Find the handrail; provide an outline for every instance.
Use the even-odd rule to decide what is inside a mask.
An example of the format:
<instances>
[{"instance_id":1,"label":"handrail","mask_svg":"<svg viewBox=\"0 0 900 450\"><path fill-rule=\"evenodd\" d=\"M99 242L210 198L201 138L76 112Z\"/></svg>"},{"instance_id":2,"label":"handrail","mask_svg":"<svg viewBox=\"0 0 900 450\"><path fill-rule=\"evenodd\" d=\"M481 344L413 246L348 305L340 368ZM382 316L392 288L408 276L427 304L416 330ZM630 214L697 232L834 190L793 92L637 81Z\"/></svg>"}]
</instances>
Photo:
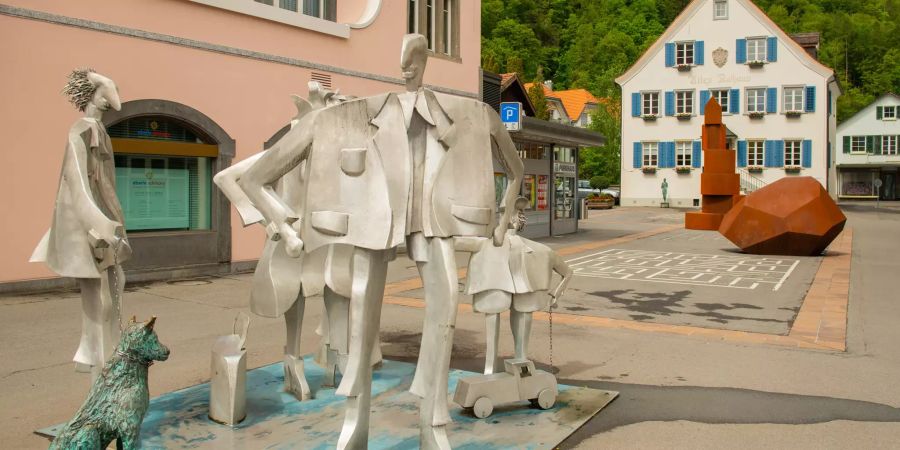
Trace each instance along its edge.
<instances>
[{"instance_id":1,"label":"handrail","mask_svg":"<svg viewBox=\"0 0 900 450\"><path fill-rule=\"evenodd\" d=\"M740 184L741 190L748 194L763 187L767 185L765 181L752 175L750 172L743 168L739 168L738 172L740 176Z\"/></svg>"}]
</instances>

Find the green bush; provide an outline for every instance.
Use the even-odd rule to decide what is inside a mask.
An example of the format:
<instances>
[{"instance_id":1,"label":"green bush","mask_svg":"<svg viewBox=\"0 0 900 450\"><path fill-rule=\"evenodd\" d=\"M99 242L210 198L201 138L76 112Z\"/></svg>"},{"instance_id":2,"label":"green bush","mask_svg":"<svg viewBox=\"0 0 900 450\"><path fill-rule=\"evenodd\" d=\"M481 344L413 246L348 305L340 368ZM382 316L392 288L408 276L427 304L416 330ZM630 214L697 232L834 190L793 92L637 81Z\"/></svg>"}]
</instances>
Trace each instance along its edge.
<instances>
[{"instance_id":1,"label":"green bush","mask_svg":"<svg viewBox=\"0 0 900 450\"><path fill-rule=\"evenodd\" d=\"M590 178L590 184L592 188L597 189L605 189L611 185L611 181L610 181L609 177L602 175L597 175L599 176L594 176Z\"/></svg>"}]
</instances>

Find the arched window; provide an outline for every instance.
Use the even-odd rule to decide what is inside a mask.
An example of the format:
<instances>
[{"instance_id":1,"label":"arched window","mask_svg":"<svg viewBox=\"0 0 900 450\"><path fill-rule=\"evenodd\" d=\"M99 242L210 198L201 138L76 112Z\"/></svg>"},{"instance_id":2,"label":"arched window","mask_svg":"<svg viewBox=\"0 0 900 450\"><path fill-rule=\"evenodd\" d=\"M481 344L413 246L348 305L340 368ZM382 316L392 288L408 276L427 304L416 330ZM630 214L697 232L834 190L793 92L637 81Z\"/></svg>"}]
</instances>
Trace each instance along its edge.
<instances>
[{"instance_id":1,"label":"arched window","mask_svg":"<svg viewBox=\"0 0 900 450\"><path fill-rule=\"evenodd\" d=\"M211 138L187 123L171 117L152 115L130 117L108 128L115 155L116 179L116 190L125 215L125 227L128 232L174 230L208 230L212 228L212 204L211 181L213 173L213 159L218 156L218 147Z\"/></svg>"}]
</instances>

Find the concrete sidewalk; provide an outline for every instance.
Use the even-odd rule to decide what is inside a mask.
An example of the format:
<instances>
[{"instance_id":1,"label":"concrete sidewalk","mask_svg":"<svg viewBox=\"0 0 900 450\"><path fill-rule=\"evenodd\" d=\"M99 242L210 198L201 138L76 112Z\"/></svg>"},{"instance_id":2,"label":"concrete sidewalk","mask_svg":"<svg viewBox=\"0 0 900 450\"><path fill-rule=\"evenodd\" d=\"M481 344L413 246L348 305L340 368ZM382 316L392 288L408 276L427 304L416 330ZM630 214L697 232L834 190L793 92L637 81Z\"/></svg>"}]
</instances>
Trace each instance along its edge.
<instances>
[{"instance_id":1,"label":"concrete sidewalk","mask_svg":"<svg viewBox=\"0 0 900 450\"><path fill-rule=\"evenodd\" d=\"M712 334L687 336L594 325L591 321L553 324L552 355L548 320L535 320L530 355L543 369L552 363L561 382L620 391L622 396L564 443L562 448L750 448L754 447L845 448L890 448L900 437L900 394L895 387L900 370L899 328L900 310L892 278L899 268L900 239L884 239L900 233L900 214L859 206L848 207L849 226L854 228L847 352L789 348L750 342L729 342ZM80 305L78 292L53 293L0 298L0 377L0 435L6 448L46 448L48 442L31 434L33 429L68 420L87 393L89 376L75 373L71 359L79 337ZM209 377L209 351L215 338L230 331L232 319L240 311L248 311L249 274L226 277L204 278L129 286L124 305L125 317L156 315L159 338L173 350L171 360L152 366L150 377L151 396L203 382ZM682 215L675 210L633 208L591 213L578 234L541 240L572 258L610 248L688 253L710 251L705 240L680 239ZM423 311L414 289L415 265L403 257L391 264L388 282L397 286L388 297L408 300L386 303L382 316L382 351L387 358L413 362L418 351ZM452 366L459 369L480 370L484 353L483 318L463 307L457 325ZM282 321L253 317L247 342L249 367L257 367L281 360L284 333ZM625 281L584 277L572 284L577 290L562 298L559 309L577 307L584 292L630 289ZM313 332L321 314L321 299L308 301L303 350L313 352L319 339ZM768 314L790 306L796 299L779 300L760 292L753 301ZM711 291L684 311L702 312L697 303L733 303L722 289ZM685 288L676 284L641 282L640 291L663 293ZM672 317L656 314L633 322L665 325ZM727 324L697 322L693 325L740 329L739 319ZM505 325L501 353L511 354L511 339ZM613 317L614 312L597 301L592 305L596 313ZM798 277L798 297L807 282ZM628 241L633 236L655 235ZM628 313L619 319L634 320Z\"/></svg>"}]
</instances>

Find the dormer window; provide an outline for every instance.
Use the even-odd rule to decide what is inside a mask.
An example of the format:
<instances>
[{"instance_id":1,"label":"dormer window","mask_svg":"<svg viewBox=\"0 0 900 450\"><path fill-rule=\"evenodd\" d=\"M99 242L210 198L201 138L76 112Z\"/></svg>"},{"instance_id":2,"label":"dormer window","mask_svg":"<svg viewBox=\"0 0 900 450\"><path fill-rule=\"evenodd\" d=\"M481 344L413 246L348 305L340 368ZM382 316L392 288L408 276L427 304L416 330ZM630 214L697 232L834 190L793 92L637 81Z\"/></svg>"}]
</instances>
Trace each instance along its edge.
<instances>
[{"instance_id":1,"label":"dormer window","mask_svg":"<svg viewBox=\"0 0 900 450\"><path fill-rule=\"evenodd\" d=\"M714 20L723 20L728 18L728 4L727 0L714 0Z\"/></svg>"},{"instance_id":2,"label":"dormer window","mask_svg":"<svg viewBox=\"0 0 900 450\"><path fill-rule=\"evenodd\" d=\"M693 41L689 42L680 42L676 43L676 65L681 66L689 66L694 64L694 42Z\"/></svg>"}]
</instances>

